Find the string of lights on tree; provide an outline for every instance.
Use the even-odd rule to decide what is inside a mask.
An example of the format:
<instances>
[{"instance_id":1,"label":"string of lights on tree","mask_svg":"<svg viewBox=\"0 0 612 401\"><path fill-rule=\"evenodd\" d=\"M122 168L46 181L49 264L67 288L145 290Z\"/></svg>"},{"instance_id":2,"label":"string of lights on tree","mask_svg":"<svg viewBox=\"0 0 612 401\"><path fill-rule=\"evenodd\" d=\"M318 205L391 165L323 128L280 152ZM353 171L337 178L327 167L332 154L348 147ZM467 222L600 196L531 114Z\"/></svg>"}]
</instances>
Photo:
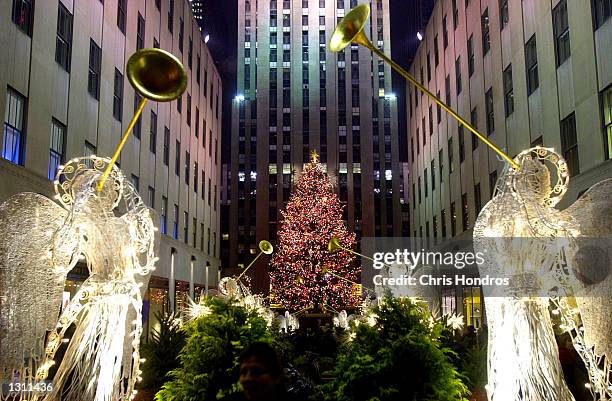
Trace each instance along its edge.
<instances>
[{"instance_id":1,"label":"string of lights on tree","mask_svg":"<svg viewBox=\"0 0 612 401\"><path fill-rule=\"evenodd\" d=\"M353 249L356 243L356 234L347 231L342 218L343 207L334 191L333 186L318 159L318 154L313 152L310 163L306 165L294 189L285 211L281 212L284 218L278 236L279 240L278 249L271 263L271 284L275 302L292 311L309 309L318 311L339 310L355 307L359 302L361 294L353 283L359 280L359 269L355 264L355 256L344 250L332 253L328 251L329 239L336 236L343 247Z\"/></svg>"}]
</instances>

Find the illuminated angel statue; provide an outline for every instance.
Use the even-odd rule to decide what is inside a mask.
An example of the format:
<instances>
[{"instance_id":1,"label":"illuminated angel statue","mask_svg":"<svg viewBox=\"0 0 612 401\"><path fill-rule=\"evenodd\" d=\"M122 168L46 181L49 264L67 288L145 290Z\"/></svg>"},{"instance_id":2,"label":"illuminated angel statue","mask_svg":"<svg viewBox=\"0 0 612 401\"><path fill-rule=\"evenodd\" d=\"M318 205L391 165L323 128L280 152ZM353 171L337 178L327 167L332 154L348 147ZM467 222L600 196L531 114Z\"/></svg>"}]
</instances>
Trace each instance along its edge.
<instances>
[{"instance_id":1,"label":"illuminated angel statue","mask_svg":"<svg viewBox=\"0 0 612 401\"><path fill-rule=\"evenodd\" d=\"M498 182L494 197L481 211L474 228L475 249L486 254L485 263L479 266L481 276L488 274L510 278L510 284L504 292L487 286L483 288L489 331L488 381L487 392L491 401L568 401L575 400L564 381L549 310L551 296L573 295L579 290L576 286L577 266L571 264L580 248L578 238L585 235L581 231L585 222L592 220L594 209L603 206L603 202L595 202L593 198L602 200L612 194L612 181L608 180L598 184L572 206L563 212L554 208L567 190L569 176L565 161L551 149L536 147L520 153L515 159L521 167L516 170L508 168ZM555 171L557 183L551 184L551 170ZM585 310L584 318L594 315ZM608 316L603 319L609 319L609 300L607 304Z\"/></svg>"},{"instance_id":2,"label":"illuminated angel statue","mask_svg":"<svg viewBox=\"0 0 612 401\"><path fill-rule=\"evenodd\" d=\"M571 282L572 298L561 297L553 299L558 309L562 323L560 328L569 333L576 350L587 367L590 383L588 387L595 400L612 400L612 319L612 243L612 179L607 179L596 184L573 204L561 213L562 219L566 221L573 221L578 229L579 236L568 252L566 259L571 275L576 279Z\"/></svg>"},{"instance_id":3,"label":"illuminated angel statue","mask_svg":"<svg viewBox=\"0 0 612 401\"><path fill-rule=\"evenodd\" d=\"M495 195L479 214L474 229L475 249L486 255L485 262L479 266L481 276L493 274L510 278L510 285L506 293L492 293L492 288L484 287L486 313L489 326L488 373L487 391L490 401L543 401L547 400L566 401L574 400L564 381L552 324L548 310L549 298L530 295L541 290L542 269L553 269L555 265L554 241L545 241L571 232L571 223L557 219L559 212L552 208L560 199L567 187L568 176L566 163L550 149L535 148L523 152L515 159L520 165L519 170L507 169L498 182ZM558 170L558 182L552 188L550 174L543 160L549 160Z\"/></svg>"},{"instance_id":4,"label":"illuminated angel statue","mask_svg":"<svg viewBox=\"0 0 612 401\"><path fill-rule=\"evenodd\" d=\"M117 167L113 167L110 177L100 192L95 188L110 160L93 156L72 160L58 171L55 189L60 206L43 196L32 193L21 193L10 198L0 206L0 308L0 382L36 383L46 378L60 344L68 342L64 357L59 361L53 380L53 391L44 393L25 393L23 400L109 401L126 400L134 397L134 385L140 374L139 341L142 330L142 305L141 286L145 288L156 260L155 247L159 242L155 212L145 206L134 188ZM89 276L60 315L60 308L66 276L80 258L86 260ZM72 324L75 332L69 339L65 334Z\"/></svg>"}]
</instances>

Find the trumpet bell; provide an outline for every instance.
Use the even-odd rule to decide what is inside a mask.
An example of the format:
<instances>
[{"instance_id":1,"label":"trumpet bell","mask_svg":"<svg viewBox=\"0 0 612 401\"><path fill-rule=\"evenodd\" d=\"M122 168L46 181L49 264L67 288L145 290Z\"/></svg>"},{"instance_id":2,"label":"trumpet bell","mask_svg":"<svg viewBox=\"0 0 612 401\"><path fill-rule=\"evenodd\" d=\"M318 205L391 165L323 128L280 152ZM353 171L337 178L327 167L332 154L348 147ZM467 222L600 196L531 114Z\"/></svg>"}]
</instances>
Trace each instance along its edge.
<instances>
[{"instance_id":1,"label":"trumpet bell","mask_svg":"<svg viewBox=\"0 0 612 401\"><path fill-rule=\"evenodd\" d=\"M343 49L353 42L363 45L367 47L371 47L371 43L367 38L363 30L370 16L370 8L368 4L361 4L350 11L338 24L331 38L329 46L330 50L334 52L342 51Z\"/></svg>"},{"instance_id":2,"label":"trumpet bell","mask_svg":"<svg viewBox=\"0 0 612 401\"><path fill-rule=\"evenodd\" d=\"M342 248L337 237L332 237L328 244L328 252L335 252L341 249L343 249Z\"/></svg>"},{"instance_id":3,"label":"trumpet bell","mask_svg":"<svg viewBox=\"0 0 612 401\"><path fill-rule=\"evenodd\" d=\"M268 241L267 240L263 240L259 242L259 248L261 252L268 255L272 254L274 249L272 244Z\"/></svg>"},{"instance_id":4,"label":"trumpet bell","mask_svg":"<svg viewBox=\"0 0 612 401\"><path fill-rule=\"evenodd\" d=\"M146 98L152 100L159 102L166 102L174 100L181 96L186 88L187 84L187 75L181 62L172 54L164 50L155 48L146 48L138 51L129 58L126 69L129 81L136 91Z\"/></svg>"}]
</instances>

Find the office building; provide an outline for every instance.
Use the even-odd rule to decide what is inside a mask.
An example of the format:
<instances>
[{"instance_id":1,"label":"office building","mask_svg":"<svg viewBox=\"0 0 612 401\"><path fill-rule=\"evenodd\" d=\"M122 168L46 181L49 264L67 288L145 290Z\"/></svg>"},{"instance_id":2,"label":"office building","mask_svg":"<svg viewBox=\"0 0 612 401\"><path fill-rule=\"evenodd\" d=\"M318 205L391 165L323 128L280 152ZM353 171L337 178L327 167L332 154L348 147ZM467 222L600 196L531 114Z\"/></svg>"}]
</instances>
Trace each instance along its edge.
<instances>
[{"instance_id":1,"label":"office building","mask_svg":"<svg viewBox=\"0 0 612 401\"><path fill-rule=\"evenodd\" d=\"M204 4L203 0L189 0L193 14L197 24L201 24L202 21L204 17ZM201 31L201 26L200 29Z\"/></svg>"},{"instance_id":2,"label":"office building","mask_svg":"<svg viewBox=\"0 0 612 401\"><path fill-rule=\"evenodd\" d=\"M354 45L337 54L328 50L328 44L337 23L351 8L365 1L347 0L266 0L262 1L240 0L238 4L238 92L233 107L229 193L228 271L224 274L232 274L250 262L258 251L257 244L262 238L274 242L281 223L281 212L304 165L315 150L335 183L341 200L345 206L345 218L349 229L357 233L358 238L369 236L392 236L401 234L401 205L396 97L391 92L391 69L365 48ZM372 13L365 30L375 45L390 54L389 0L377 0L372 3ZM254 289L268 291L267 259L262 258L256 267Z\"/></svg>"},{"instance_id":3,"label":"office building","mask_svg":"<svg viewBox=\"0 0 612 401\"><path fill-rule=\"evenodd\" d=\"M567 160L571 177L569 189L559 207L563 208L575 201L579 195L598 181L612 176L612 65L612 25L610 2L605 0L580 1L558 0L547 2L536 0L438 0L436 4L409 72L512 157L525 149L537 145L553 148ZM409 109L408 116L410 160L410 186L412 195L411 228L414 236L436 238L450 237L469 238L478 213L490 198L504 166L495 153L425 95L408 85ZM468 323L477 325L481 308L479 288L445 288L442 299L443 310L449 311L463 304Z\"/></svg>"}]
</instances>

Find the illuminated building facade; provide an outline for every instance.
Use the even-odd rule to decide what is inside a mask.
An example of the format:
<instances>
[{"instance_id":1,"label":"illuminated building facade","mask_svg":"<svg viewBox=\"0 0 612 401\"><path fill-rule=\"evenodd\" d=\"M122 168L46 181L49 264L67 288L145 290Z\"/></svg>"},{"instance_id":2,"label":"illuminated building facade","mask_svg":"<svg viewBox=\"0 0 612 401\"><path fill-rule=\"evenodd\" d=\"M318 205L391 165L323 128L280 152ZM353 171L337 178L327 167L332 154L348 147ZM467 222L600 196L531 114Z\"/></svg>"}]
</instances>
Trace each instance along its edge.
<instances>
[{"instance_id":1,"label":"illuminated building facade","mask_svg":"<svg viewBox=\"0 0 612 401\"><path fill-rule=\"evenodd\" d=\"M345 206L345 219L349 229L356 232L358 237L402 235L402 203L396 97L391 92L391 69L366 49L353 44L337 55L328 49L328 44L337 23L349 10L364 1L348 0L240 0L238 4L238 92L232 110L231 164L228 170L228 234L223 246L227 246L228 265L231 269L247 265L257 251L257 244L262 238L274 242L281 223L281 211L289 198L291 189L312 151L316 150L337 188L340 199ZM390 54L389 0L374 0L366 32L376 46ZM267 292L267 261L262 260L257 267L255 288ZM233 269L223 274L233 274Z\"/></svg>"},{"instance_id":2,"label":"illuminated building facade","mask_svg":"<svg viewBox=\"0 0 612 401\"><path fill-rule=\"evenodd\" d=\"M595 183L612 175L612 67L609 56L612 52L612 20L609 2L601 0L583 1L559 0L544 2L536 0L439 0L436 4L409 72L512 157L531 146L540 145L556 149L568 162L571 176L569 189L562 202L562 208L574 202L578 196ZM470 238L477 214L491 197L497 180L504 166L495 153L425 95L408 84L409 182L411 196L410 219L412 236L439 240L450 237ZM466 302L478 288L446 288L442 304L443 309L451 311L463 303L469 321L474 309Z\"/></svg>"}]
</instances>

